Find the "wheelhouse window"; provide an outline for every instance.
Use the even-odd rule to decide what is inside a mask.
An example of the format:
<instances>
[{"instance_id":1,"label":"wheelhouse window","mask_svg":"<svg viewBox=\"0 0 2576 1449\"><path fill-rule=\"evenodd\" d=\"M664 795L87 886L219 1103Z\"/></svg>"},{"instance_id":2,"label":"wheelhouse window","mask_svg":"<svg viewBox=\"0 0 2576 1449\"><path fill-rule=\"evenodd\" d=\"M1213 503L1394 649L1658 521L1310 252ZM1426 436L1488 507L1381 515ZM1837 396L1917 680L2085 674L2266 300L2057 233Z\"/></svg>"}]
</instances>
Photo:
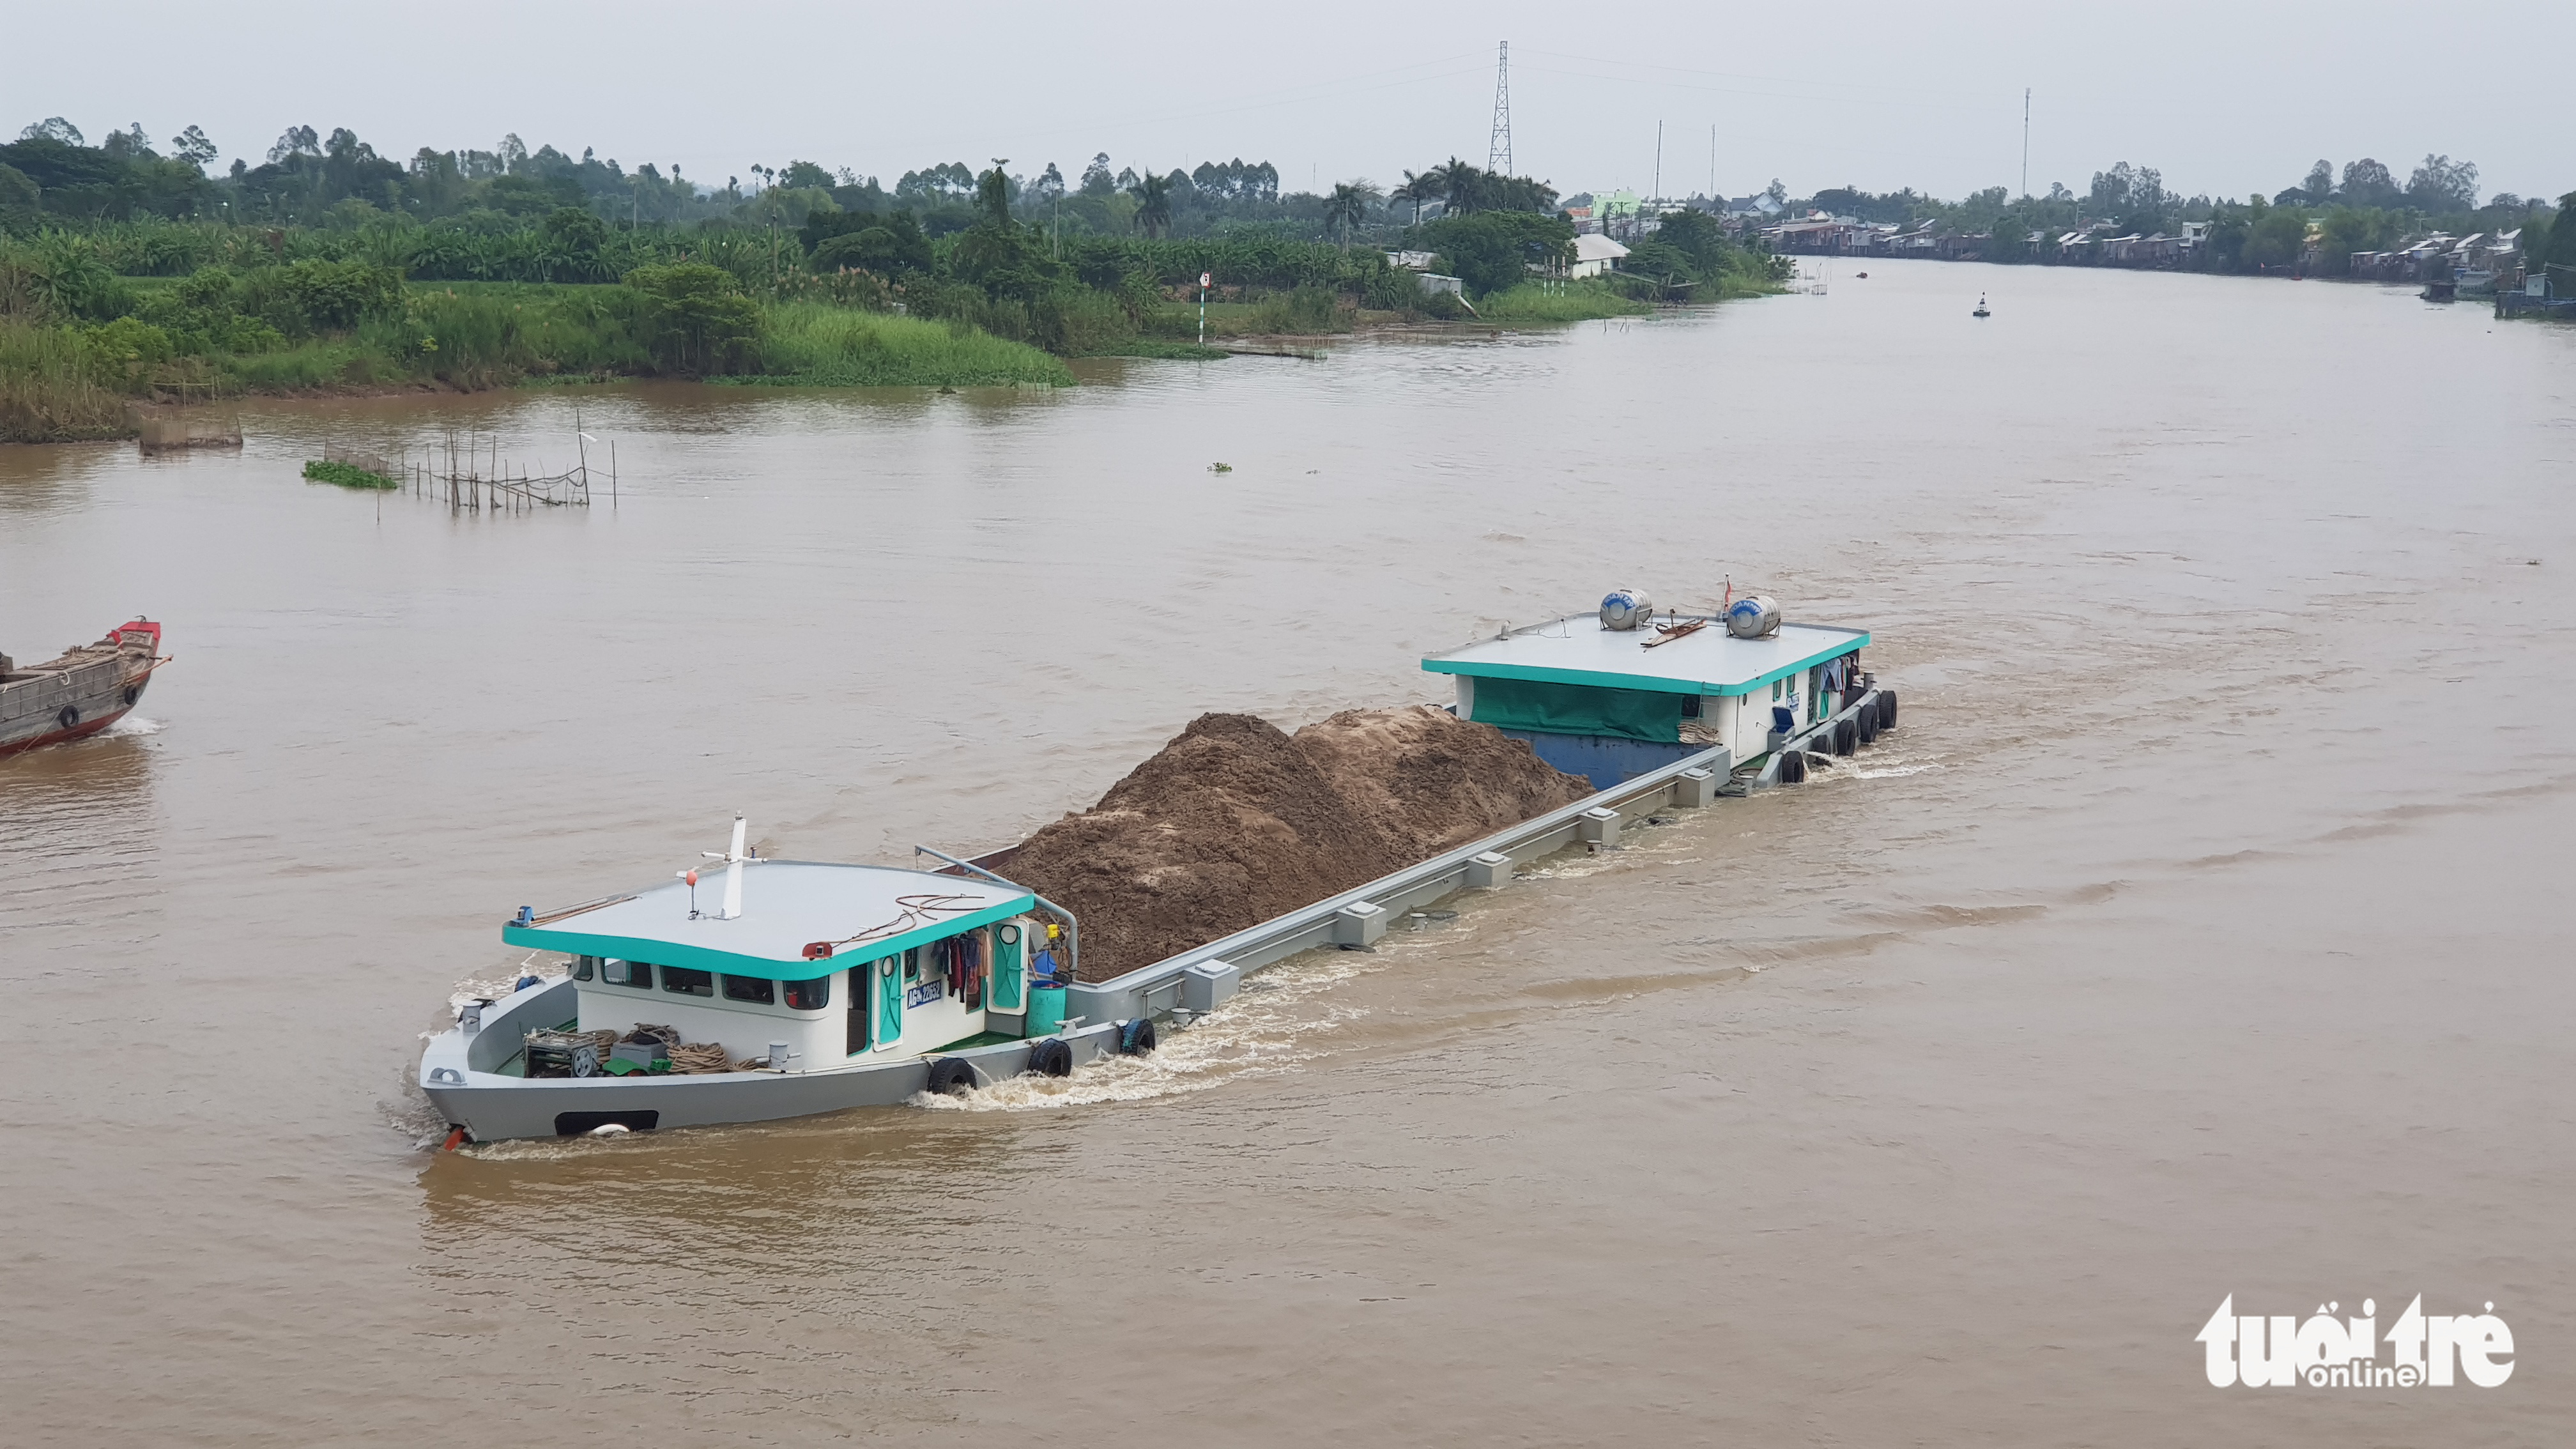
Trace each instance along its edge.
<instances>
[{"instance_id":1,"label":"wheelhouse window","mask_svg":"<svg viewBox=\"0 0 2576 1449\"><path fill-rule=\"evenodd\" d=\"M649 963L634 962L611 958L603 962L602 977L607 983L628 986L648 990L654 986L653 966Z\"/></svg>"},{"instance_id":2,"label":"wheelhouse window","mask_svg":"<svg viewBox=\"0 0 2576 1449\"><path fill-rule=\"evenodd\" d=\"M832 978L828 976L806 981L792 981L781 983L785 1006L795 1010L822 1010L830 1006Z\"/></svg>"},{"instance_id":3,"label":"wheelhouse window","mask_svg":"<svg viewBox=\"0 0 2576 1449\"><path fill-rule=\"evenodd\" d=\"M767 1005L775 1004L776 983L764 978L727 974L722 977L722 993L726 1000Z\"/></svg>"},{"instance_id":4,"label":"wheelhouse window","mask_svg":"<svg viewBox=\"0 0 2576 1449\"><path fill-rule=\"evenodd\" d=\"M709 997L714 995L713 973L695 968L675 967L663 967L663 989L670 993Z\"/></svg>"}]
</instances>

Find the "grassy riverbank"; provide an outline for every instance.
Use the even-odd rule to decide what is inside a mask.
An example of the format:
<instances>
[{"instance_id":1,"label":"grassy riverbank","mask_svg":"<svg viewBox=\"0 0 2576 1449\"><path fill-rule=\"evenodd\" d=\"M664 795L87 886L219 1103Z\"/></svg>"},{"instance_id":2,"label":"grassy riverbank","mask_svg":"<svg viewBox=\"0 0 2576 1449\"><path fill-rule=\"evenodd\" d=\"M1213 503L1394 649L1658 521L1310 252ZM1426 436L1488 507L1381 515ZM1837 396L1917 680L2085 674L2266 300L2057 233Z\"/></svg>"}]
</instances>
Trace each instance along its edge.
<instances>
[{"instance_id":1,"label":"grassy riverbank","mask_svg":"<svg viewBox=\"0 0 2576 1449\"><path fill-rule=\"evenodd\" d=\"M775 304L763 310L758 372L723 378L730 382L799 386L969 386L1007 384L1070 386L1075 379L1061 360L1026 344L1004 340L968 326L804 302Z\"/></svg>"},{"instance_id":2,"label":"grassy riverbank","mask_svg":"<svg viewBox=\"0 0 2576 1449\"><path fill-rule=\"evenodd\" d=\"M1551 290L1536 283L1524 283L1505 291L1489 295L1475 304L1481 321L1511 325L1539 325L1651 314L1652 304L1620 294L1606 278L1588 278Z\"/></svg>"},{"instance_id":3,"label":"grassy riverbank","mask_svg":"<svg viewBox=\"0 0 2576 1449\"><path fill-rule=\"evenodd\" d=\"M97 381L89 350L78 335L65 329L43 328L0 319L0 441L69 441L126 437L134 431L127 419L126 396Z\"/></svg>"},{"instance_id":4,"label":"grassy riverbank","mask_svg":"<svg viewBox=\"0 0 2576 1449\"><path fill-rule=\"evenodd\" d=\"M1060 358L958 321L931 321L813 299L755 300L712 266L640 269L627 284L511 283L406 284L386 269L322 262L280 278L209 268L186 278L100 278L87 300L60 286L1 294L0 328L0 443L131 437L128 403L175 396L304 395L424 389L468 391L572 379L664 376L808 386L1069 386L1074 380Z\"/></svg>"},{"instance_id":5,"label":"grassy riverbank","mask_svg":"<svg viewBox=\"0 0 2576 1449\"><path fill-rule=\"evenodd\" d=\"M1573 259L1573 227L1562 218L1514 211L1451 215L1408 232L1466 285L1467 299L1428 293L1379 251L1261 236L1192 239L1055 238L1013 219L990 174L981 221L948 237L928 238L900 211L871 226L773 237L769 254L723 245L694 260L679 236L655 238L661 256L597 281L615 247L599 219L560 211L545 219L538 241L592 258L583 279L421 281L406 272L416 262L448 267L417 228L389 221L356 232L280 231L254 246L248 229L173 223L0 238L0 442L131 436L128 403L228 395L483 389L581 379L656 377L807 387L1072 385L1064 359L1090 355L1209 360L1258 340L1321 338L1440 320L1526 326L1641 314L1652 307L1777 290L1779 260L1742 251L1697 213L1674 213L1614 276L1541 284ZM1215 277L1202 313L1197 282Z\"/></svg>"}]
</instances>

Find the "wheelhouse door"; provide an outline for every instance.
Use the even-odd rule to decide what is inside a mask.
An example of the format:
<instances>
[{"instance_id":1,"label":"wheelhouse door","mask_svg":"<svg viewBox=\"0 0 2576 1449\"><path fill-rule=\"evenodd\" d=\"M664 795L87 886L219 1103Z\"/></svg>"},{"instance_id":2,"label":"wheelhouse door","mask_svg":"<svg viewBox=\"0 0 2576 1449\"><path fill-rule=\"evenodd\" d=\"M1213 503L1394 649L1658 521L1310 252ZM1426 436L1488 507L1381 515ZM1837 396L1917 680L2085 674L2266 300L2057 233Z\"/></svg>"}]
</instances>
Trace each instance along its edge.
<instances>
[{"instance_id":1,"label":"wheelhouse door","mask_svg":"<svg viewBox=\"0 0 2576 1449\"><path fill-rule=\"evenodd\" d=\"M886 957L870 964L875 977L875 1006L872 1023L874 1046L881 1048L894 1044L901 1037L906 985L900 966L900 955Z\"/></svg>"},{"instance_id":2,"label":"wheelhouse door","mask_svg":"<svg viewBox=\"0 0 2576 1449\"><path fill-rule=\"evenodd\" d=\"M1024 928L1019 922L1008 922L996 928L990 1009L1005 1012L1018 1012L1024 1010Z\"/></svg>"}]
</instances>

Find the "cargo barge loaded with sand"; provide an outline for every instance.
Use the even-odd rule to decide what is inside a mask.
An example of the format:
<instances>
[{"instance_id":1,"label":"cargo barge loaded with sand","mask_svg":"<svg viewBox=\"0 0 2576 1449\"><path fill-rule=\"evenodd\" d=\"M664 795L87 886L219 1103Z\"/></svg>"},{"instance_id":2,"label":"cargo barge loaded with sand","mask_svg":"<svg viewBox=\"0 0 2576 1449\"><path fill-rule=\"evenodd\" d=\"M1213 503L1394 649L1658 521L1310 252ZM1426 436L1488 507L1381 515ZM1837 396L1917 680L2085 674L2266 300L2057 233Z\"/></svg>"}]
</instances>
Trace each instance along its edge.
<instances>
[{"instance_id":1,"label":"cargo barge loaded with sand","mask_svg":"<svg viewBox=\"0 0 2576 1449\"><path fill-rule=\"evenodd\" d=\"M1394 920L1460 892L1505 887L1520 866L1571 848L1612 849L1639 820L1805 779L1811 765L1854 754L1896 723L1896 698L1860 666L1866 632L1783 622L1769 599L1747 598L1706 613L1657 613L1641 593L1621 589L1591 613L1516 629L1423 660L1425 670L1453 677L1455 703L1343 712L1289 734L1250 715L1204 715L1086 810L1049 824L1018 845L969 859L917 846L920 870L760 859L740 818L709 879L692 868L654 885L545 913L524 907L502 930L506 943L558 959L501 997L473 1001L424 1051L418 1083L451 1128L448 1143L761 1121L905 1101L1030 1073L1061 1076L1105 1055L1152 1052L1158 1035L1222 1007L1244 976L1314 948L1368 949Z\"/></svg>"}]
</instances>

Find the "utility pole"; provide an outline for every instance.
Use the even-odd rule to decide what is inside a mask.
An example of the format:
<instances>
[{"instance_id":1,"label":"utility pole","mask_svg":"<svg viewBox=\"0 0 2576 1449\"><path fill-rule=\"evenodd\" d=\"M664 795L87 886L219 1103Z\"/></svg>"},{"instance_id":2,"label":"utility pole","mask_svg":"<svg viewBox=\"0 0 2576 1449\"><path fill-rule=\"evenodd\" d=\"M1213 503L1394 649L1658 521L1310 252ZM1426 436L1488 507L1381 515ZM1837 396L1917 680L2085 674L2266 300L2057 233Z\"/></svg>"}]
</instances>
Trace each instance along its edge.
<instances>
[{"instance_id":1,"label":"utility pole","mask_svg":"<svg viewBox=\"0 0 2576 1449\"><path fill-rule=\"evenodd\" d=\"M1489 139L1488 171L1499 176L1509 176L1514 168L1508 90L1508 40L1498 42L1497 89Z\"/></svg>"},{"instance_id":2,"label":"utility pole","mask_svg":"<svg viewBox=\"0 0 2576 1449\"><path fill-rule=\"evenodd\" d=\"M2024 139L2021 173L2021 195L2026 197L2030 194L2028 182L2028 166L2031 92L2027 87L2025 93Z\"/></svg>"},{"instance_id":3,"label":"utility pole","mask_svg":"<svg viewBox=\"0 0 2576 1449\"><path fill-rule=\"evenodd\" d=\"M1658 120L1657 137L1653 175L1652 200L1657 203L1661 202L1660 181L1660 161L1663 142L1664 122Z\"/></svg>"}]
</instances>

